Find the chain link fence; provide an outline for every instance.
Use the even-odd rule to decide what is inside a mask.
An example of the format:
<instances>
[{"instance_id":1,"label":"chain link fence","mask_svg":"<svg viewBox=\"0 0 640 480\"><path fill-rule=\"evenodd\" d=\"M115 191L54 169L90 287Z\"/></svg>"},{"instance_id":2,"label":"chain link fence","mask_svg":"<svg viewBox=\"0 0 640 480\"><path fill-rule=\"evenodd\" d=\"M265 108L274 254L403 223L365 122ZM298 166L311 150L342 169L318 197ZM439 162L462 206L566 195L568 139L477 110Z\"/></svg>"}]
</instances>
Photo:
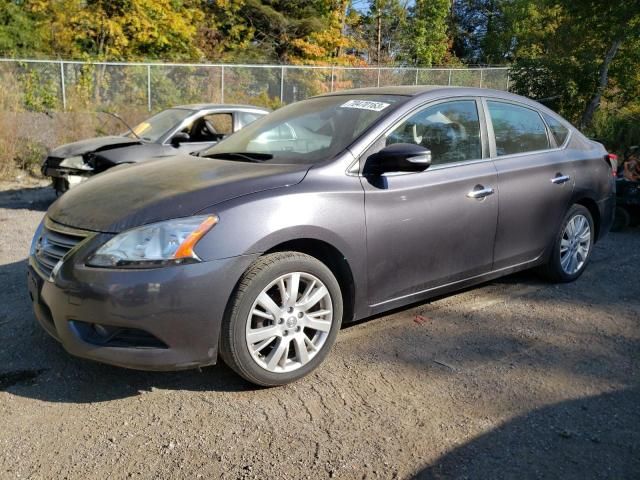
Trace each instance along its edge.
<instances>
[{"instance_id":1,"label":"chain link fence","mask_svg":"<svg viewBox=\"0 0 640 480\"><path fill-rule=\"evenodd\" d=\"M274 108L315 95L352 88L397 85L447 85L485 87L504 90L509 88L509 68L422 68L244 65L198 64L118 63L0 59L0 131L0 180L25 171L37 174L41 160L47 150L62 144L96 136L122 133L124 128L121 122L103 112L117 113L131 125L143 120L151 113L176 105L194 103L239 103Z\"/></svg>"},{"instance_id":2,"label":"chain link fence","mask_svg":"<svg viewBox=\"0 0 640 480\"><path fill-rule=\"evenodd\" d=\"M397 85L446 85L484 87L505 90L509 89L509 71L507 67L482 68L438 68L302 66L196 64L117 63L0 59L0 79L6 90L0 93L0 109L5 110L19 107L23 111L98 111L104 109L115 111L134 108L155 111L174 105L189 103L245 103L273 107L297 101L314 95L352 88Z\"/></svg>"}]
</instances>

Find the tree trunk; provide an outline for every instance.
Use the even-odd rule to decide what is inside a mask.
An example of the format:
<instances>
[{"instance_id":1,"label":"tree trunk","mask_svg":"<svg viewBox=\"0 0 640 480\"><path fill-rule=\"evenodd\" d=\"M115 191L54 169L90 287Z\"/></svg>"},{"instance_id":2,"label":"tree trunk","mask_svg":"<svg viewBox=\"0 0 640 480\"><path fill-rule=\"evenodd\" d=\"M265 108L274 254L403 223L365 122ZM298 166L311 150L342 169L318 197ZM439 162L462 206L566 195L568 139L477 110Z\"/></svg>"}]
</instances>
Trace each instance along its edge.
<instances>
[{"instance_id":1,"label":"tree trunk","mask_svg":"<svg viewBox=\"0 0 640 480\"><path fill-rule=\"evenodd\" d=\"M598 85L592 98L582 116L580 124L581 128L583 129L590 126L592 122L593 116L597 108L599 107L602 95L608 84L608 73L610 65L616 54L622 42L622 39L615 39L611 44L604 58L600 71Z\"/></svg>"}]
</instances>

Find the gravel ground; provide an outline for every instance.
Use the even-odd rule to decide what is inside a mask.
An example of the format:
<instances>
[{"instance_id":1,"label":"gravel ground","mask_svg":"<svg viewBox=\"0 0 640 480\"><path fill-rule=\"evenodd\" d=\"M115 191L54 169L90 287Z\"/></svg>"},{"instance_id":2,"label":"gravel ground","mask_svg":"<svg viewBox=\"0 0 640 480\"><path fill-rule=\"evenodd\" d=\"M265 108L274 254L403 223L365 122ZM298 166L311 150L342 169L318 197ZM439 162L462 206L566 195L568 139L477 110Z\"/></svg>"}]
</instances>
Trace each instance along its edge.
<instances>
[{"instance_id":1,"label":"gravel ground","mask_svg":"<svg viewBox=\"0 0 640 480\"><path fill-rule=\"evenodd\" d=\"M25 283L25 261L31 236L53 196L48 189L37 185L0 184L0 339L0 478L347 478L564 478L640 478L640 280L640 229L612 234L596 246L591 266L577 283L550 286L531 273L523 273L344 328L328 360L312 375L295 384L275 389L258 389L243 382L224 365L180 373L151 373L130 371L72 358L34 323Z\"/></svg>"}]
</instances>

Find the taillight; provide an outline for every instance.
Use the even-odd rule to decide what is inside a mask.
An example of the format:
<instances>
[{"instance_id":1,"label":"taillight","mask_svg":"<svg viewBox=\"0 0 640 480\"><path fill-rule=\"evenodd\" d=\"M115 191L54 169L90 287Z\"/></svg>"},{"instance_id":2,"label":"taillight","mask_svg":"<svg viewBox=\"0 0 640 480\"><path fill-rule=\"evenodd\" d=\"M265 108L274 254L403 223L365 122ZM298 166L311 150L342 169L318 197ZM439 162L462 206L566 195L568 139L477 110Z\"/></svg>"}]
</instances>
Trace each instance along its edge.
<instances>
[{"instance_id":1,"label":"taillight","mask_svg":"<svg viewBox=\"0 0 640 480\"><path fill-rule=\"evenodd\" d=\"M612 170L612 175L613 177L617 177L618 162L618 156L615 154L610 153L606 155L605 155L604 159L610 166Z\"/></svg>"}]
</instances>

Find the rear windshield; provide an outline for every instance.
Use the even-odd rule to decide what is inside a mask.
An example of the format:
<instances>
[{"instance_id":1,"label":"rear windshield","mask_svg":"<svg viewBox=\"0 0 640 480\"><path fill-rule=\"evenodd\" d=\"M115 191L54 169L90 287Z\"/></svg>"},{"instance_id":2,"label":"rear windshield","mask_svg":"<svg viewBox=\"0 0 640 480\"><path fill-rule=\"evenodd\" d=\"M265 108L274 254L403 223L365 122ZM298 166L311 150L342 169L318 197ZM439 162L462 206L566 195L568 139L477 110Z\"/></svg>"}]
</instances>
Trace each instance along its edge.
<instances>
[{"instance_id":1,"label":"rear windshield","mask_svg":"<svg viewBox=\"0 0 640 480\"><path fill-rule=\"evenodd\" d=\"M338 95L309 99L286 106L258 120L201 154L202 156L244 160L251 158L257 161L280 163L292 163L311 164L332 158L345 149L361 134L408 97L393 95Z\"/></svg>"}]
</instances>

